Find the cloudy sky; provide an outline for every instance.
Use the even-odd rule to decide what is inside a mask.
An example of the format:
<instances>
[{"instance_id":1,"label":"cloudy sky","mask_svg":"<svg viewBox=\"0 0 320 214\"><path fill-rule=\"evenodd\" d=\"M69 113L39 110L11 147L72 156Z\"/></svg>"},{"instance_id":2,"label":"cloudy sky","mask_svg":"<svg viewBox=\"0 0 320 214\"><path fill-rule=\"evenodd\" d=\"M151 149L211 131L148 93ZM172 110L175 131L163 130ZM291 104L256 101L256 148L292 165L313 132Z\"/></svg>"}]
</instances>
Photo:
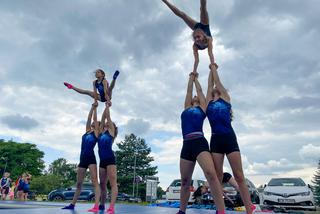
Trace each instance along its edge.
<instances>
[{"instance_id":1,"label":"cloudy sky","mask_svg":"<svg viewBox=\"0 0 320 214\"><path fill-rule=\"evenodd\" d=\"M108 81L117 68L121 71L113 95L112 117L119 126L120 134L118 142L127 134L132 132L146 139L159 168L160 185L165 189L174 178L179 178L179 156L182 143L180 124L180 116L183 106L188 75L193 65L191 30L159 0L101 0L45 1L1 0L0 5L0 138L34 143L46 153L45 160L47 164L61 156L74 163L78 162L81 137L85 130L85 122L92 100L65 88L62 83L66 81L85 89L90 89L94 78L93 71L98 68L105 69ZM238 137L245 173L256 185L265 183L273 177L286 176L299 176L309 183L317 166L320 155L320 44L319 5L317 0L302 1L294 0L241 0L208 0L211 29L214 36L214 52L222 81L231 94L235 119L233 125ZM195 19L199 20L199 0L173 0L171 1ZM209 61L205 50L200 55L199 74L203 89L206 91ZM206 120L204 128L208 140L210 136L210 124ZM203 178L201 171L197 168L193 177ZM225 162L225 170L230 171L229 165ZM99 116L104 108L102 104L99 109Z\"/></svg>"}]
</instances>

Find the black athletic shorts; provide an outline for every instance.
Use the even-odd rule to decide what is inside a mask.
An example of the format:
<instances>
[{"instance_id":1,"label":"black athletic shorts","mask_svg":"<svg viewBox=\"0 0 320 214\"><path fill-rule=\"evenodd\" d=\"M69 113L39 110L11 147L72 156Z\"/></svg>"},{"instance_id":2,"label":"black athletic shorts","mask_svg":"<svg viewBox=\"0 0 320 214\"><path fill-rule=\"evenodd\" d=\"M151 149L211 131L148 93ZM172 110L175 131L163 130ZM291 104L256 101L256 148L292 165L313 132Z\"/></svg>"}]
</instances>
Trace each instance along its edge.
<instances>
[{"instance_id":1,"label":"black athletic shorts","mask_svg":"<svg viewBox=\"0 0 320 214\"><path fill-rule=\"evenodd\" d=\"M97 164L95 156L80 156L80 162L78 166L78 167L82 168L86 168L87 169L89 165L93 164Z\"/></svg>"},{"instance_id":2,"label":"black athletic shorts","mask_svg":"<svg viewBox=\"0 0 320 214\"><path fill-rule=\"evenodd\" d=\"M236 136L234 132L230 132L232 133L222 134L212 134L210 142L210 152L215 153L227 154L227 155L233 152L238 151L240 152L239 146L238 145Z\"/></svg>"},{"instance_id":3,"label":"black athletic shorts","mask_svg":"<svg viewBox=\"0 0 320 214\"><path fill-rule=\"evenodd\" d=\"M209 146L207 140L203 137L198 138L189 140L184 140L183 142L183 146L181 151L180 158L195 162L196 162L197 157L200 153L204 151L208 151L209 153Z\"/></svg>"},{"instance_id":4,"label":"black athletic shorts","mask_svg":"<svg viewBox=\"0 0 320 214\"><path fill-rule=\"evenodd\" d=\"M9 192L9 187L3 187L1 191L2 194L6 194L6 196Z\"/></svg>"},{"instance_id":5,"label":"black athletic shorts","mask_svg":"<svg viewBox=\"0 0 320 214\"><path fill-rule=\"evenodd\" d=\"M99 167L104 168L105 168L110 165L116 165L116 159L114 155L112 157L104 159L105 160L100 160L100 162Z\"/></svg>"},{"instance_id":6,"label":"black athletic shorts","mask_svg":"<svg viewBox=\"0 0 320 214\"><path fill-rule=\"evenodd\" d=\"M229 181L232 176L230 173L224 172L223 174L223 178L222 182L225 183L229 182Z\"/></svg>"}]
</instances>

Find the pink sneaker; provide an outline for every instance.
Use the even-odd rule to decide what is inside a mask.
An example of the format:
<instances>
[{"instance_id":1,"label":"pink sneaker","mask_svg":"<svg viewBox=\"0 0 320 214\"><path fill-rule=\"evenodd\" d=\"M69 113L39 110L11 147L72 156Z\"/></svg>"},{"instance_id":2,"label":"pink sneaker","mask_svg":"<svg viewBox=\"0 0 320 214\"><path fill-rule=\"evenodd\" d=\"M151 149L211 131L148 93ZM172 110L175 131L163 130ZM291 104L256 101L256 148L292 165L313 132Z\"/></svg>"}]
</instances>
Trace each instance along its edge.
<instances>
[{"instance_id":1,"label":"pink sneaker","mask_svg":"<svg viewBox=\"0 0 320 214\"><path fill-rule=\"evenodd\" d=\"M255 212L257 209L257 207L253 204L252 203L250 207L252 212L250 213L255 213Z\"/></svg>"},{"instance_id":2,"label":"pink sneaker","mask_svg":"<svg viewBox=\"0 0 320 214\"><path fill-rule=\"evenodd\" d=\"M68 89L72 89L73 87L74 86L66 82L64 82L64 84Z\"/></svg>"},{"instance_id":3,"label":"pink sneaker","mask_svg":"<svg viewBox=\"0 0 320 214\"><path fill-rule=\"evenodd\" d=\"M99 212L99 207L95 205L93 205L95 206L87 211L89 212Z\"/></svg>"},{"instance_id":4,"label":"pink sneaker","mask_svg":"<svg viewBox=\"0 0 320 214\"><path fill-rule=\"evenodd\" d=\"M109 207L107 211L104 213L109 214L115 214L115 212L114 207Z\"/></svg>"}]
</instances>

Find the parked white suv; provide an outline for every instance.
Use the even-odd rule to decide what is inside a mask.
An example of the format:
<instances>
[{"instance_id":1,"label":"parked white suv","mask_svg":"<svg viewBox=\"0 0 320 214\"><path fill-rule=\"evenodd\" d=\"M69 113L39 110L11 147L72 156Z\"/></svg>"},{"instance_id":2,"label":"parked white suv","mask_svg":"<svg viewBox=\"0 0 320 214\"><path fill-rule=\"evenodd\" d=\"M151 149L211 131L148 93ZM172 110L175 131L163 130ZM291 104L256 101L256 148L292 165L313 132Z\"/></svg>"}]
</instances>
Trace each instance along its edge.
<instances>
[{"instance_id":1,"label":"parked white suv","mask_svg":"<svg viewBox=\"0 0 320 214\"><path fill-rule=\"evenodd\" d=\"M312 192L310 186L305 184L301 178L272 178L266 186L265 186L262 197L262 203L266 205L271 205L278 206L286 208L295 208L311 210L315 211L316 209L313 193Z\"/></svg>"},{"instance_id":2,"label":"parked white suv","mask_svg":"<svg viewBox=\"0 0 320 214\"><path fill-rule=\"evenodd\" d=\"M182 179L175 179L166 190L166 200L169 201L179 201L180 199L181 180ZM191 181L190 192L189 202L193 202L192 195L195 190L197 190L198 187L204 185L206 181L200 180L195 179Z\"/></svg>"}]
</instances>

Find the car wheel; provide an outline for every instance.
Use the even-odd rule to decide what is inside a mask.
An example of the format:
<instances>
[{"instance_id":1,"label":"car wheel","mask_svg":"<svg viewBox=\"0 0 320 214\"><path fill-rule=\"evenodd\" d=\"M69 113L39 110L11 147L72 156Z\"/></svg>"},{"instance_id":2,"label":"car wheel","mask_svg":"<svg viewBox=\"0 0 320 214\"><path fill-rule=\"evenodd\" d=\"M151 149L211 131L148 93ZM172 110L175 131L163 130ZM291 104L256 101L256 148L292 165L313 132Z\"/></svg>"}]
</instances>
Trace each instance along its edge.
<instances>
[{"instance_id":1,"label":"car wheel","mask_svg":"<svg viewBox=\"0 0 320 214\"><path fill-rule=\"evenodd\" d=\"M55 201L61 201L65 199L60 195L56 195L52 197L52 200Z\"/></svg>"}]
</instances>

